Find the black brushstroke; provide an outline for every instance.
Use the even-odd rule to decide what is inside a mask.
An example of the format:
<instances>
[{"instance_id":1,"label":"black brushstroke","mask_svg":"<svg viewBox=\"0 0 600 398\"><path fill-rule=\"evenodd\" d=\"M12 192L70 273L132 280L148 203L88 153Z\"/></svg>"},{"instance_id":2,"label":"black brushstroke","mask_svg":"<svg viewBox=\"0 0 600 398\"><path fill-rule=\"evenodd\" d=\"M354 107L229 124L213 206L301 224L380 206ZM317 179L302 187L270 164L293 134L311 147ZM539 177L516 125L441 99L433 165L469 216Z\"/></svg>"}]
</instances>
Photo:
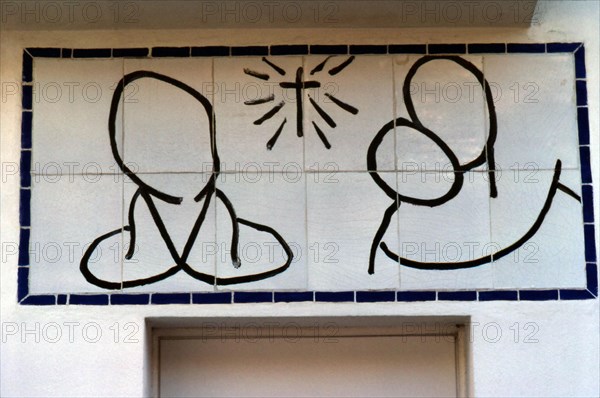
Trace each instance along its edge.
<instances>
[{"instance_id":1,"label":"black brushstroke","mask_svg":"<svg viewBox=\"0 0 600 398\"><path fill-rule=\"evenodd\" d=\"M332 56L328 56L325 60L320 63L314 68L311 70L310 75L313 75L318 72L322 71L324 67L327 62Z\"/></svg>"},{"instance_id":2,"label":"black brushstroke","mask_svg":"<svg viewBox=\"0 0 600 398\"><path fill-rule=\"evenodd\" d=\"M337 105L341 108L350 113L354 115L358 114L358 109L348 104L343 102L332 95L328 93L325 93L325 96L329 98Z\"/></svg>"},{"instance_id":3,"label":"black brushstroke","mask_svg":"<svg viewBox=\"0 0 600 398\"><path fill-rule=\"evenodd\" d=\"M137 71L124 76L117 86L112 98L108 126L111 148L114 158L121 169L138 187L131 200L128 212L128 225L97 237L84 253L80 262L80 271L88 282L100 287L113 290L146 285L166 279L182 270L192 277L208 284L225 285L252 282L271 277L284 271L289 267L293 258L293 254L289 246L280 234L270 227L245 220L237 217L233 205L224 193L216 188L216 179L220 172L220 165L215 136L215 118L211 104L204 96L186 84L164 75L147 71ZM207 183L193 199L197 202L204 200L202 207L180 256L155 204L156 199L170 204L179 205L184 198L169 195L154 188L145 183L125 165L118 151L116 136L116 116L125 87L132 82L142 78L152 78L172 85L188 93L202 104L208 117L213 165L212 175ZM213 196L227 208L233 227L231 239L231 259L233 267L238 268L241 263L238 255L239 239L239 224L270 234L276 239L285 251L287 258L284 263L269 271L230 278L221 278L194 270L187 261L197 239L200 230L206 218ZM139 233L135 221L135 207L141 203L145 203L165 245L175 264L162 273L145 278L117 281L107 281L96 276L90 269L89 260L102 242L116 235L128 232L130 236L129 247L124 259L130 260L135 253L136 237ZM140 196L144 201L139 201Z\"/></svg>"},{"instance_id":4,"label":"black brushstroke","mask_svg":"<svg viewBox=\"0 0 600 398\"><path fill-rule=\"evenodd\" d=\"M331 148L331 146L327 139L325 135L322 131L314 121L312 121L312 123L314 127L317 134L323 143L327 150Z\"/></svg>"},{"instance_id":5,"label":"black brushstroke","mask_svg":"<svg viewBox=\"0 0 600 398\"><path fill-rule=\"evenodd\" d=\"M319 114L327 123L330 127L335 128L336 124L332 118L313 100L309 95L309 100L315 109Z\"/></svg>"},{"instance_id":6,"label":"black brushstroke","mask_svg":"<svg viewBox=\"0 0 600 398\"><path fill-rule=\"evenodd\" d=\"M581 202L581 197L571 189L561 183L558 184L558 189L570 196L572 197L579 202Z\"/></svg>"},{"instance_id":7,"label":"black brushstroke","mask_svg":"<svg viewBox=\"0 0 600 398\"><path fill-rule=\"evenodd\" d=\"M268 74L262 73L252 70L248 68L244 68L244 73L251 76L255 77L262 80L268 81L270 78L270 76Z\"/></svg>"},{"instance_id":8,"label":"black brushstroke","mask_svg":"<svg viewBox=\"0 0 600 398\"><path fill-rule=\"evenodd\" d=\"M286 74L285 70L271 62L266 57L262 57L262 61L264 62L272 68L279 74L282 76L285 76Z\"/></svg>"},{"instance_id":9,"label":"black brushstroke","mask_svg":"<svg viewBox=\"0 0 600 398\"><path fill-rule=\"evenodd\" d=\"M284 118L284 119L275 133L272 137L267 143L267 149L271 151L273 147L277 141L283 129L283 128L287 121L287 118Z\"/></svg>"},{"instance_id":10,"label":"black brushstroke","mask_svg":"<svg viewBox=\"0 0 600 398\"><path fill-rule=\"evenodd\" d=\"M355 58L355 56L350 56L348 59L339 65L329 70L329 75L333 76L337 74L347 67L347 66L351 64Z\"/></svg>"},{"instance_id":11,"label":"black brushstroke","mask_svg":"<svg viewBox=\"0 0 600 398\"><path fill-rule=\"evenodd\" d=\"M285 103L286 102L282 101L280 103L275 106L261 117L261 118L257 119L253 124L258 125L262 124L265 121L269 119L275 115L285 104Z\"/></svg>"},{"instance_id":12,"label":"black brushstroke","mask_svg":"<svg viewBox=\"0 0 600 398\"><path fill-rule=\"evenodd\" d=\"M545 203L533 225L522 237L512 244L490 255L471 260L459 262L426 262L411 260L400 256L389 249L386 243L381 241L389 226L392 216L396 213L403 202L419 206L438 207L454 198L462 189L464 173L487 162L489 179L489 194L491 198L496 198L498 194L495 176L494 146L498 129L496 112L489 84L479 69L469 62L457 56L440 55L442 56L423 56L410 69L404 81L403 90L403 97L410 119L400 117L385 124L372 140L367 152L367 165L369 173L376 184L393 202L386 210L372 243L369 259L368 274L375 273L375 258L379 247L391 259L407 267L425 270L452 270L476 267L499 259L513 252L534 236L541 226L558 189L580 202L581 198L569 188L559 182L561 171L561 161L557 159L553 179ZM410 93L411 81L420 66L428 62L441 59L448 60L456 63L474 75L484 91L488 110L489 126L488 138L485 147L476 158L465 164L461 164L454 152L438 135L424 126L416 113ZM387 134L394 131L394 127L404 127L412 129L432 140L450 161L454 175L454 180L449 190L439 197L430 199L415 198L397 193L396 188L387 184L377 172L377 151Z\"/></svg>"},{"instance_id":13,"label":"black brushstroke","mask_svg":"<svg viewBox=\"0 0 600 398\"><path fill-rule=\"evenodd\" d=\"M248 100L243 103L246 105L257 105L265 103L274 101L274 94L271 94L270 96L262 98L260 98L252 100Z\"/></svg>"}]
</instances>

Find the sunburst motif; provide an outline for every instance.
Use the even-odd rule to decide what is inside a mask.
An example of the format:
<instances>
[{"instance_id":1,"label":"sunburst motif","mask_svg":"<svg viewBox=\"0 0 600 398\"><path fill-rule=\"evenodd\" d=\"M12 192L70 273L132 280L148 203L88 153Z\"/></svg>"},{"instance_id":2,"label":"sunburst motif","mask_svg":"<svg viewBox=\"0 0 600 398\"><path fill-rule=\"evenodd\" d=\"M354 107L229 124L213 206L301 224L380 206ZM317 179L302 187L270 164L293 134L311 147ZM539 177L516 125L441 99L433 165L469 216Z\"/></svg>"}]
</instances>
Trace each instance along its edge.
<instances>
[{"instance_id":1,"label":"sunburst motif","mask_svg":"<svg viewBox=\"0 0 600 398\"><path fill-rule=\"evenodd\" d=\"M302 67L298 67L296 71L294 81L283 81L279 83L279 88L295 90L296 114L296 131L298 137L302 137L304 133L303 128L303 119L304 113L302 100L305 89L316 88L321 87L321 83L316 80L303 80L304 71ZM336 128L337 124L324 108L319 105L315 99L308 95L309 102L319 115L324 122L331 128ZM282 100L268 110L259 118L254 121L254 125L261 125L266 121L270 119L278 113L288 102ZM351 105L335 97L329 93L323 94L334 104L349 113L355 115L358 113L358 109ZM333 76L341 72L353 62L356 57L350 56L342 62L328 70L328 75ZM277 129L275 133L267 142L267 149L270 150L274 147L287 122L287 118L284 118ZM274 93L266 97L245 101L244 104L253 106L276 102ZM325 134L318 124L313 120L311 122L316 133L326 148L330 150L331 146ZM268 81L271 77L268 73L252 70L248 68L244 68L244 73L258 79ZM286 71L265 57L261 60L280 76L286 76ZM310 77L322 71L333 56L328 56L310 71Z\"/></svg>"}]
</instances>

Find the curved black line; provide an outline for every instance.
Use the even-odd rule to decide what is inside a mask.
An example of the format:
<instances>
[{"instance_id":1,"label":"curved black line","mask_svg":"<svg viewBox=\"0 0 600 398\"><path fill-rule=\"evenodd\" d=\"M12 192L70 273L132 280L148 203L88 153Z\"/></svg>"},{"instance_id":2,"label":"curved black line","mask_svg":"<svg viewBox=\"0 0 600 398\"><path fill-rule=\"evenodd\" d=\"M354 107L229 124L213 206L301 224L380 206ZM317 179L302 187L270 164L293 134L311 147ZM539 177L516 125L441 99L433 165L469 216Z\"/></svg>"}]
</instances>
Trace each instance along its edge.
<instances>
[{"instance_id":1,"label":"curved black line","mask_svg":"<svg viewBox=\"0 0 600 398\"><path fill-rule=\"evenodd\" d=\"M535 221L530 228L522 237L512 244L492 254L475 259L461 262L450 263L430 262L426 262L416 261L401 257L394 253L382 242L380 246L387 256L405 266L412 268L426 270L454 270L471 268L497 260L511 253L520 247L537 233L551 207L554 198L560 184L559 180L561 172L561 161L557 160L555 167L553 179L549 189L547 197L543 206Z\"/></svg>"},{"instance_id":2,"label":"curved black line","mask_svg":"<svg viewBox=\"0 0 600 398\"><path fill-rule=\"evenodd\" d=\"M329 70L328 74L332 76L339 73L349 65L352 63L355 58L355 56L350 56L348 59L339 65Z\"/></svg>"},{"instance_id":3,"label":"curved black line","mask_svg":"<svg viewBox=\"0 0 600 398\"><path fill-rule=\"evenodd\" d=\"M279 267L272 270L256 274L226 278L216 278L216 285L227 285L252 282L264 279L266 279L281 273L289 267L293 259L293 253L288 244L279 233L272 228L264 225L251 222L244 219L238 218L239 223L247 226L259 231L269 233L275 237L277 241L281 244L287 256L287 259L285 263Z\"/></svg>"},{"instance_id":4,"label":"curved black line","mask_svg":"<svg viewBox=\"0 0 600 398\"><path fill-rule=\"evenodd\" d=\"M236 214L232 204L227 197L221 190L217 189L216 192L217 197L221 200L227 209L231 219L233 226L231 241L231 257L234 268L238 268L242 265L238 255L239 235L239 226Z\"/></svg>"},{"instance_id":5,"label":"curved black line","mask_svg":"<svg viewBox=\"0 0 600 398\"><path fill-rule=\"evenodd\" d=\"M134 194L132 198L129 206L128 215L128 220L130 231L130 236L129 249L125 255L125 259L130 260L135 252L136 238L136 229L134 213L135 209L135 205L141 193L139 188Z\"/></svg>"},{"instance_id":6,"label":"curved black line","mask_svg":"<svg viewBox=\"0 0 600 398\"><path fill-rule=\"evenodd\" d=\"M497 136L497 118L491 89L483 73L474 65L470 62L458 56L447 55L435 56L428 55L421 58L414 63L405 77L403 88L403 97L409 117L417 126L423 126L415 110L410 91L410 86L413 78L420 67L426 63L431 61L443 59L454 62L470 72L474 75L482 87L485 94L489 120L490 124L485 147L475 159L454 169L456 171L467 171L485 163L487 161L489 171L490 197L497 197L497 189L495 177L495 165L494 146Z\"/></svg>"},{"instance_id":7,"label":"curved black line","mask_svg":"<svg viewBox=\"0 0 600 398\"><path fill-rule=\"evenodd\" d=\"M387 123L376 135L371 143L367 152L367 168L371 177L375 182L389 197L395 201L401 201L417 205L433 207L438 206L452 199L459 193L462 188L464 177L464 173L460 171L454 171L454 180L449 190L443 195L437 198L429 199L421 199L403 195L398 192L393 188L389 186L377 172L377 162L376 153L384 138L390 131L394 131L394 126L402 126L414 129L433 141L444 153L447 156L455 170L459 169L459 160L447 144L433 132L404 118L399 118Z\"/></svg>"},{"instance_id":8,"label":"curved black line","mask_svg":"<svg viewBox=\"0 0 600 398\"><path fill-rule=\"evenodd\" d=\"M173 275L181 270L181 266L177 265L158 275L147 278L129 281L112 282L101 279L95 276L89 269L89 260L92 254L101 242L111 237L124 231L129 231L129 227L125 227L122 229L117 229L102 235L94 240L86 250L80 262L80 271L87 281L92 284L102 288L114 290L131 287L141 286L147 284L154 283L167 278Z\"/></svg>"},{"instance_id":9,"label":"curved black line","mask_svg":"<svg viewBox=\"0 0 600 398\"><path fill-rule=\"evenodd\" d=\"M375 270L375 260L379 244L385 245L385 243L381 241L386 232L389 225L392 217L394 213L399 209L400 203L394 203L387 208L382 219L382 221L375 235L371 246L369 258L368 274L374 274Z\"/></svg>"},{"instance_id":10,"label":"curved black line","mask_svg":"<svg viewBox=\"0 0 600 398\"><path fill-rule=\"evenodd\" d=\"M358 114L358 109L338 99L332 95L328 93L323 94L329 98L337 105L341 108L350 113L354 115Z\"/></svg>"},{"instance_id":11,"label":"curved black line","mask_svg":"<svg viewBox=\"0 0 600 398\"><path fill-rule=\"evenodd\" d=\"M182 202L183 198L170 195L160 191L148 185L126 166L118 151L118 147L116 139L116 118L121 97L126 86L134 81L143 78L152 78L172 85L182 90L191 95L202 104L208 117L213 165L213 172L218 174L220 170L220 162L216 148L215 137L215 118L212 106L208 99L199 92L181 81L172 78L155 72L140 70L125 75L118 83L112 97L109 115L108 126L111 150L114 158L120 169L134 182L141 188L153 196L168 203L177 204Z\"/></svg>"},{"instance_id":12,"label":"curved black line","mask_svg":"<svg viewBox=\"0 0 600 398\"><path fill-rule=\"evenodd\" d=\"M335 128L336 124L334 120L317 104L311 96L308 96L310 102L318 113L325 121L330 127Z\"/></svg>"}]
</instances>

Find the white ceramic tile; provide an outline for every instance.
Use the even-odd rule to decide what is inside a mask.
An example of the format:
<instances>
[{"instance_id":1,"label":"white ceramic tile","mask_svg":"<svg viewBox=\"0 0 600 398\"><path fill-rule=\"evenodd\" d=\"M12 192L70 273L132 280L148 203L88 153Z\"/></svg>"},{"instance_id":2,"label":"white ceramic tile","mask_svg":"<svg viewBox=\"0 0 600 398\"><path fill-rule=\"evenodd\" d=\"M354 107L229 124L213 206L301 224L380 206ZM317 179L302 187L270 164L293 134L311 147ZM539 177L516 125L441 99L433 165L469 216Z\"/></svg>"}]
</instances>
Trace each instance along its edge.
<instances>
[{"instance_id":1,"label":"white ceramic tile","mask_svg":"<svg viewBox=\"0 0 600 398\"><path fill-rule=\"evenodd\" d=\"M217 120L217 141L222 163L222 170L249 172L260 170L264 171L283 170L303 164L303 138L297 135L297 106L296 93L294 89L282 87L282 83L294 83L298 69L302 67L302 57L233 57L231 58L215 58L214 78L215 82L215 109Z\"/></svg>"},{"instance_id":2,"label":"white ceramic tile","mask_svg":"<svg viewBox=\"0 0 600 398\"><path fill-rule=\"evenodd\" d=\"M490 263L467 269L452 269L462 262L473 261L485 255L485 248L490 242L489 188L485 173L477 172L464 173L464 178L461 189L456 196L430 208L434 203L419 205L403 202L398 211L401 258L420 263L438 263L444 270L418 269L409 266L407 262L401 265L400 285L403 290L434 289L457 289L488 288L492 286L492 271ZM406 173L398 174L399 193L411 192L413 198L432 200L442 197L449 191L455 178L452 173Z\"/></svg>"},{"instance_id":3,"label":"white ceramic tile","mask_svg":"<svg viewBox=\"0 0 600 398\"><path fill-rule=\"evenodd\" d=\"M399 285L399 266L397 262L387 257L381 249L377 249L373 274L369 274L369 259L372 242L381 224L386 210L393 202L374 182L368 173L359 173L349 172L335 174L326 181L321 173L308 176L308 193L307 212L308 222L309 286L310 290L328 290L332 291L382 289L397 289ZM393 218L382 239L391 250L397 250L398 241L397 222Z\"/></svg>"},{"instance_id":4,"label":"white ceramic tile","mask_svg":"<svg viewBox=\"0 0 600 398\"><path fill-rule=\"evenodd\" d=\"M135 251L131 259L123 259L123 281L132 281L149 278L166 272L176 266L176 261L170 251L168 243L170 239L176 258L184 256L186 245L193 245L185 262L195 271L203 274L208 278L213 278L215 274L215 217L214 196L212 196L195 240L189 244L192 231L200 218L207 199L193 200L209 182L210 174L154 174L138 175L147 185L182 199L181 203L175 204L165 202L154 196L150 197L167 232L168 238L161 236L158 222L152 217L150 204L141 196L137 197L133 211L136 234ZM164 292L199 291L213 291L214 286L211 280L199 280L192 277L182 269L176 274L156 283L126 289L127 291ZM132 201L138 186L128 179L125 188L125 216L124 225L130 226L129 214ZM129 248L130 234L126 233L124 237L125 245Z\"/></svg>"},{"instance_id":5,"label":"white ceramic tile","mask_svg":"<svg viewBox=\"0 0 600 398\"><path fill-rule=\"evenodd\" d=\"M195 59L125 60L125 75L141 71L148 71L174 79L185 86L179 87L154 75L142 77L132 81L125 87L123 99L125 136L123 156L130 169L139 172L202 172L211 171L213 167L210 114L212 99L212 59ZM194 97L195 93L186 91L188 87L204 97L208 105L208 110L201 101Z\"/></svg>"},{"instance_id":6,"label":"white ceramic tile","mask_svg":"<svg viewBox=\"0 0 600 398\"><path fill-rule=\"evenodd\" d=\"M367 152L371 143L379 131L394 118L392 61L390 57L382 56L335 56L328 59L321 71L310 73L326 60L327 56L311 56L305 58L305 79L320 82L320 87L306 90L305 102L305 118L304 129L306 137L306 150L305 167L309 170L327 170L327 162L333 162L340 171L367 171ZM393 138L381 145L377 154L378 170L394 170ZM318 135L314 124L316 124L331 146L328 150ZM336 74L335 72L351 59L353 60ZM325 115L329 115L330 121L318 112L319 107Z\"/></svg>"},{"instance_id":7,"label":"white ceramic tile","mask_svg":"<svg viewBox=\"0 0 600 398\"><path fill-rule=\"evenodd\" d=\"M397 129L396 149L398 170L443 170L449 166L450 160L444 153L439 146L421 132L413 127L420 122L424 127L437 135L449 148L457 159L459 164L466 164L477 158L484 150L487 134L485 121L486 115L486 105L483 89L475 74L457 62L467 62L482 73L483 69L482 58L478 56L457 56L456 60L446 59L441 56L421 64L422 56L403 55L394 57L394 68L396 107L396 117L406 119L409 124ZM407 102L413 105L416 118L408 113ZM404 98L403 89L408 88L408 97ZM415 67L412 79L407 75Z\"/></svg>"},{"instance_id":8,"label":"white ceramic tile","mask_svg":"<svg viewBox=\"0 0 600 398\"><path fill-rule=\"evenodd\" d=\"M122 177L112 175L84 176L38 176L32 178L30 264L29 286L31 294L54 293L79 293L96 292L105 290L88 282L80 271L80 261L92 242L103 235L121 228L122 206ZM121 260L116 254L118 246L104 239L91 254L88 264L91 272L100 279L121 283Z\"/></svg>"},{"instance_id":9,"label":"white ceramic tile","mask_svg":"<svg viewBox=\"0 0 600 398\"><path fill-rule=\"evenodd\" d=\"M116 86L122 77L123 69L123 61L110 59L104 60L36 58L34 62L33 130L32 134L33 144L32 172L49 175L58 174L86 173L86 170L97 169L104 173L120 172L112 155L107 125L109 118L111 100ZM121 112L117 116L117 129L121 128ZM122 134L119 129L116 134Z\"/></svg>"},{"instance_id":10,"label":"white ceramic tile","mask_svg":"<svg viewBox=\"0 0 600 398\"><path fill-rule=\"evenodd\" d=\"M223 290L284 290L307 290L307 273L305 185L304 177L299 169L296 174L282 173L249 173L221 174L217 182L218 189L226 196L222 199L217 199L217 271L219 278L227 278L246 277L276 270L284 266L289 258L273 231L281 236L292 252L293 256L288 268L274 276L252 282L220 285L216 288ZM239 237L238 250L240 265L236 267L231 257L233 226L230 214L225 204L228 199L238 219L258 225L249 225L239 220ZM268 230L260 230L266 226Z\"/></svg>"},{"instance_id":11,"label":"white ceramic tile","mask_svg":"<svg viewBox=\"0 0 600 398\"><path fill-rule=\"evenodd\" d=\"M503 170L511 168L524 168L531 164L540 169L553 170L556 159L561 159L564 168L578 168L579 164L573 58L571 54L512 54L510 55L486 55L484 59L486 77L492 87L495 99L498 128L497 139L494 147L497 167Z\"/></svg>"},{"instance_id":12,"label":"white ceramic tile","mask_svg":"<svg viewBox=\"0 0 600 398\"><path fill-rule=\"evenodd\" d=\"M518 249L500 259L494 261L494 288L581 288L586 286L583 226L581 203L558 189L539 230ZM498 185L498 197L491 201L492 221L492 237L498 248L505 248L520 240L532 227L538 218L547 199L554 173L553 171L541 171L525 176L513 171L503 173ZM559 181L578 195L581 195L579 171L574 170L562 170Z\"/></svg>"}]
</instances>

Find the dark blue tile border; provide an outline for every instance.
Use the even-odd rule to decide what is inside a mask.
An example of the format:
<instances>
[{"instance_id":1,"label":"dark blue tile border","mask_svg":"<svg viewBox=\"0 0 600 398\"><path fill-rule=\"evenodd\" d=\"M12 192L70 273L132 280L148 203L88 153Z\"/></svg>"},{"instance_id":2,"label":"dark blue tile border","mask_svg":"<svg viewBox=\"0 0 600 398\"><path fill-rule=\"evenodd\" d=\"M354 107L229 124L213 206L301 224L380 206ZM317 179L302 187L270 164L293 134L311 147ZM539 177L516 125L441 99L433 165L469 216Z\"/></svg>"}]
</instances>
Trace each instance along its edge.
<instances>
[{"instance_id":1,"label":"dark blue tile border","mask_svg":"<svg viewBox=\"0 0 600 398\"><path fill-rule=\"evenodd\" d=\"M28 296L29 292L28 285L29 271L29 267L18 267L17 274L18 281L17 288L17 296L18 302L21 302L24 298Z\"/></svg>"},{"instance_id":2,"label":"dark blue tile border","mask_svg":"<svg viewBox=\"0 0 600 398\"><path fill-rule=\"evenodd\" d=\"M576 98L577 106L586 106L587 104L587 90L586 81L582 80L576 80Z\"/></svg>"},{"instance_id":3,"label":"dark blue tile border","mask_svg":"<svg viewBox=\"0 0 600 398\"><path fill-rule=\"evenodd\" d=\"M565 52L572 53L576 51L582 44L583 43L570 43L557 42L553 43L547 43L547 52L550 53Z\"/></svg>"},{"instance_id":4,"label":"dark blue tile border","mask_svg":"<svg viewBox=\"0 0 600 398\"><path fill-rule=\"evenodd\" d=\"M386 45L349 45L349 53L353 55L379 54L386 54L388 49Z\"/></svg>"},{"instance_id":5,"label":"dark blue tile border","mask_svg":"<svg viewBox=\"0 0 600 398\"><path fill-rule=\"evenodd\" d=\"M233 293L233 299L234 303L269 303L273 302L273 292L252 292L238 291Z\"/></svg>"},{"instance_id":6,"label":"dark blue tile border","mask_svg":"<svg viewBox=\"0 0 600 398\"><path fill-rule=\"evenodd\" d=\"M221 292L217 293L192 293L192 304L227 304L232 303L232 292Z\"/></svg>"},{"instance_id":7,"label":"dark blue tile border","mask_svg":"<svg viewBox=\"0 0 600 398\"><path fill-rule=\"evenodd\" d=\"M31 157L32 153L31 150L22 150L20 160L20 186L23 188L31 188Z\"/></svg>"},{"instance_id":8,"label":"dark blue tile border","mask_svg":"<svg viewBox=\"0 0 600 398\"><path fill-rule=\"evenodd\" d=\"M61 56L61 49L59 48L27 48L25 49L32 57L53 58L60 58Z\"/></svg>"},{"instance_id":9,"label":"dark blue tile border","mask_svg":"<svg viewBox=\"0 0 600 398\"><path fill-rule=\"evenodd\" d=\"M315 291L315 302L354 302L354 298L355 292L353 291Z\"/></svg>"},{"instance_id":10,"label":"dark blue tile border","mask_svg":"<svg viewBox=\"0 0 600 398\"><path fill-rule=\"evenodd\" d=\"M151 53L152 57L190 57L190 47L153 47Z\"/></svg>"},{"instance_id":11,"label":"dark blue tile border","mask_svg":"<svg viewBox=\"0 0 600 398\"><path fill-rule=\"evenodd\" d=\"M348 54L348 45L310 45L310 54L321 55L344 55Z\"/></svg>"},{"instance_id":12,"label":"dark blue tile border","mask_svg":"<svg viewBox=\"0 0 600 398\"><path fill-rule=\"evenodd\" d=\"M108 294L70 294L69 299L69 305L109 305L109 298Z\"/></svg>"},{"instance_id":13,"label":"dark blue tile border","mask_svg":"<svg viewBox=\"0 0 600 398\"><path fill-rule=\"evenodd\" d=\"M392 45L388 45L388 54L426 54L427 50L427 46L424 44L404 44L394 45L390 44Z\"/></svg>"},{"instance_id":14,"label":"dark blue tile border","mask_svg":"<svg viewBox=\"0 0 600 398\"><path fill-rule=\"evenodd\" d=\"M563 290L559 290L560 300L573 300L592 299L596 297L593 294L587 290L565 289L561 289Z\"/></svg>"},{"instance_id":15,"label":"dark blue tile border","mask_svg":"<svg viewBox=\"0 0 600 398\"><path fill-rule=\"evenodd\" d=\"M585 254L586 262L596 262L597 259L596 254L595 241L594 224L585 224L584 227Z\"/></svg>"},{"instance_id":16,"label":"dark blue tile border","mask_svg":"<svg viewBox=\"0 0 600 398\"><path fill-rule=\"evenodd\" d=\"M77 49L73 50L73 58L110 58L112 55L112 50L109 48L100 49L98 48L91 49Z\"/></svg>"},{"instance_id":17,"label":"dark blue tile border","mask_svg":"<svg viewBox=\"0 0 600 398\"><path fill-rule=\"evenodd\" d=\"M581 173L582 183L587 184L591 184L592 182L591 164L590 153L590 146L579 146L580 157L580 161Z\"/></svg>"},{"instance_id":18,"label":"dark blue tile border","mask_svg":"<svg viewBox=\"0 0 600 398\"><path fill-rule=\"evenodd\" d=\"M507 301L517 301L519 297L518 292L519 291L479 291L479 301L500 301L498 300Z\"/></svg>"},{"instance_id":19,"label":"dark blue tile border","mask_svg":"<svg viewBox=\"0 0 600 398\"><path fill-rule=\"evenodd\" d=\"M38 306L49 305L56 305L56 296L52 295L32 295L27 297L20 302L20 304L27 305L34 305Z\"/></svg>"},{"instance_id":20,"label":"dark blue tile border","mask_svg":"<svg viewBox=\"0 0 600 398\"><path fill-rule=\"evenodd\" d=\"M586 267L587 289L595 296L598 296L598 268L596 263L587 263Z\"/></svg>"},{"instance_id":21,"label":"dark blue tile border","mask_svg":"<svg viewBox=\"0 0 600 398\"><path fill-rule=\"evenodd\" d=\"M558 295L558 290L519 290L519 296L520 300L533 301L539 301L558 300L559 296Z\"/></svg>"},{"instance_id":22,"label":"dark blue tile border","mask_svg":"<svg viewBox=\"0 0 600 398\"><path fill-rule=\"evenodd\" d=\"M578 107L577 110L578 129L579 141L579 145L590 145L589 126L589 115L587 107Z\"/></svg>"},{"instance_id":23,"label":"dark blue tile border","mask_svg":"<svg viewBox=\"0 0 600 398\"><path fill-rule=\"evenodd\" d=\"M153 293L151 296L151 304L191 304L191 293Z\"/></svg>"},{"instance_id":24,"label":"dark blue tile border","mask_svg":"<svg viewBox=\"0 0 600 398\"><path fill-rule=\"evenodd\" d=\"M507 43L507 53L544 53L546 50L546 45L543 43Z\"/></svg>"},{"instance_id":25,"label":"dark blue tile border","mask_svg":"<svg viewBox=\"0 0 600 398\"><path fill-rule=\"evenodd\" d=\"M593 189L592 185L583 185L582 188L583 215L584 223L594 223L594 217L593 194Z\"/></svg>"},{"instance_id":26,"label":"dark blue tile border","mask_svg":"<svg viewBox=\"0 0 600 398\"><path fill-rule=\"evenodd\" d=\"M230 47L224 46L205 46L203 47L192 47L191 52L191 57L203 57L224 56L230 56Z\"/></svg>"},{"instance_id":27,"label":"dark blue tile border","mask_svg":"<svg viewBox=\"0 0 600 398\"><path fill-rule=\"evenodd\" d=\"M269 55L269 48L266 46L246 46L242 47L231 47L231 56L265 56Z\"/></svg>"},{"instance_id":28,"label":"dark blue tile border","mask_svg":"<svg viewBox=\"0 0 600 398\"><path fill-rule=\"evenodd\" d=\"M468 53L471 54L494 53L506 53L506 43L484 43L486 44L478 43L469 43L468 46Z\"/></svg>"},{"instance_id":29,"label":"dark blue tile border","mask_svg":"<svg viewBox=\"0 0 600 398\"><path fill-rule=\"evenodd\" d=\"M437 295L435 291L397 291L397 301L407 302L430 301L436 301Z\"/></svg>"},{"instance_id":30,"label":"dark blue tile border","mask_svg":"<svg viewBox=\"0 0 600 398\"><path fill-rule=\"evenodd\" d=\"M356 302L360 303L363 302L394 302L396 298L396 291L356 291Z\"/></svg>"},{"instance_id":31,"label":"dark blue tile border","mask_svg":"<svg viewBox=\"0 0 600 398\"><path fill-rule=\"evenodd\" d=\"M578 79L585 79L586 77L585 54L585 48L583 45L574 53L575 63L575 77Z\"/></svg>"},{"instance_id":32,"label":"dark blue tile border","mask_svg":"<svg viewBox=\"0 0 600 398\"><path fill-rule=\"evenodd\" d=\"M150 294L136 294L130 293L132 294L110 294L110 303L113 305L142 305L150 303Z\"/></svg>"},{"instance_id":33,"label":"dark blue tile border","mask_svg":"<svg viewBox=\"0 0 600 398\"><path fill-rule=\"evenodd\" d=\"M308 45L271 45L270 48L270 55L306 55L309 53L309 49Z\"/></svg>"},{"instance_id":34,"label":"dark blue tile border","mask_svg":"<svg viewBox=\"0 0 600 398\"><path fill-rule=\"evenodd\" d=\"M311 291L305 291L301 292L274 292L274 302L312 302L314 298L314 293Z\"/></svg>"},{"instance_id":35,"label":"dark blue tile border","mask_svg":"<svg viewBox=\"0 0 600 398\"><path fill-rule=\"evenodd\" d=\"M428 44L428 54L466 54L466 44Z\"/></svg>"},{"instance_id":36,"label":"dark blue tile border","mask_svg":"<svg viewBox=\"0 0 600 398\"><path fill-rule=\"evenodd\" d=\"M19 244L19 251L18 266L29 266L29 251L30 233L30 229L22 228L20 229Z\"/></svg>"},{"instance_id":37,"label":"dark blue tile border","mask_svg":"<svg viewBox=\"0 0 600 398\"><path fill-rule=\"evenodd\" d=\"M32 92L33 87L29 85L22 85L22 106L23 110L32 110L32 96L33 90Z\"/></svg>"},{"instance_id":38,"label":"dark blue tile border","mask_svg":"<svg viewBox=\"0 0 600 398\"><path fill-rule=\"evenodd\" d=\"M30 227L30 212L31 190L29 189L20 189L20 202L19 211L20 223L21 227Z\"/></svg>"},{"instance_id":39,"label":"dark blue tile border","mask_svg":"<svg viewBox=\"0 0 600 398\"><path fill-rule=\"evenodd\" d=\"M33 78L33 59L31 55L26 51L23 51L22 68L22 80L25 84L26 83L32 82Z\"/></svg>"},{"instance_id":40,"label":"dark blue tile border","mask_svg":"<svg viewBox=\"0 0 600 398\"><path fill-rule=\"evenodd\" d=\"M21 134L21 149L31 149L32 145L32 123L33 113L30 111L22 111Z\"/></svg>"},{"instance_id":41,"label":"dark blue tile border","mask_svg":"<svg viewBox=\"0 0 600 398\"><path fill-rule=\"evenodd\" d=\"M137 293L29 295L29 258L31 189L20 189L20 228L17 285L18 303L26 305L109 305L186 304L211 304L285 302L411 302L444 300L459 301L485 301L502 300L511 301L578 300L597 298L598 292L597 257L594 236L593 196L591 182L589 119L586 78L585 49L582 43L478 43L456 44L327 45L284 45L235 47L219 46L189 47L155 47L150 50L153 57L191 57L292 55L403 54L460 54L509 53L574 53L577 101L577 113L582 183L582 194L584 225L587 289L564 289L505 291L500 290L478 291L365 291L239 292L191 293ZM149 57L149 48L85 49L50 48L28 48L23 51L21 146L21 186L27 188L31 183L30 169L25 166L31 162L33 103L32 83L34 58L92 58Z\"/></svg>"},{"instance_id":42,"label":"dark blue tile border","mask_svg":"<svg viewBox=\"0 0 600 398\"><path fill-rule=\"evenodd\" d=\"M477 291L438 291L438 301L477 301Z\"/></svg>"},{"instance_id":43,"label":"dark blue tile border","mask_svg":"<svg viewBox=\"0 0 600 398\"><path fill-rule=\"evenodd\" d=\"M124 48L122 49L113 49L113 57L117 58L122 57L147 57L149 54L149 49L147 48Z\"/></svg>"}]
</instances>

